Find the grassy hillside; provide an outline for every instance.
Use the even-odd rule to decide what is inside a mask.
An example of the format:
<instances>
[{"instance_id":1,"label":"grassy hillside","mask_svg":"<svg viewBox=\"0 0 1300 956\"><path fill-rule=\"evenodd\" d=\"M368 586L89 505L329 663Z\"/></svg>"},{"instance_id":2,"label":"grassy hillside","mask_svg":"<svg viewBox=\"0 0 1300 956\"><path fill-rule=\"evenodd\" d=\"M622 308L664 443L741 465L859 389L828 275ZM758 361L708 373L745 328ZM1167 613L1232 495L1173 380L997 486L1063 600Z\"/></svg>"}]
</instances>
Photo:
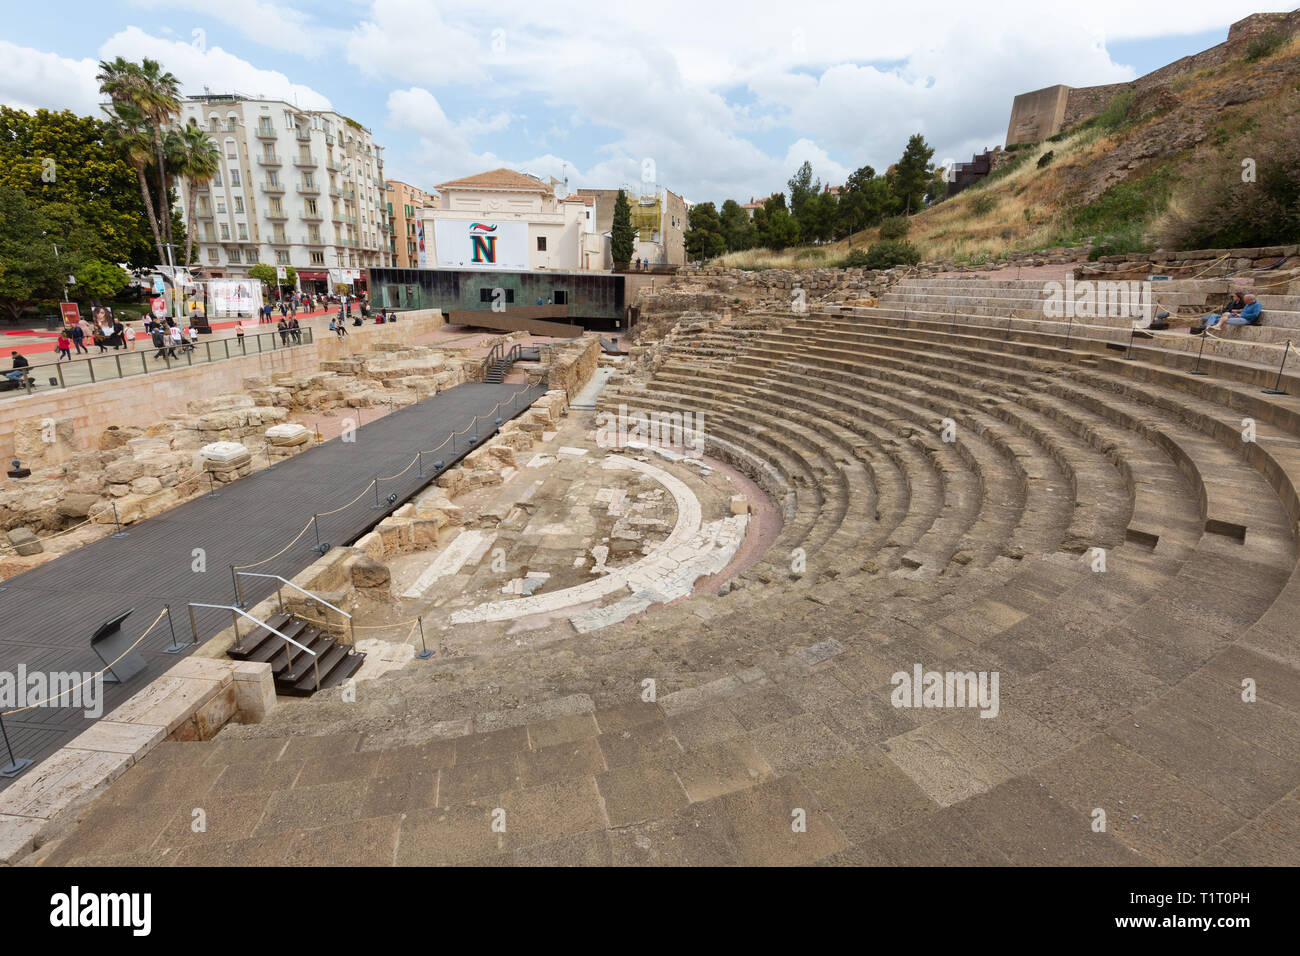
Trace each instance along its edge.
<instances>
[{"instance_id":1,"label":"grassy hillside","mask_svg":"<svg viewBox=\"0 0 1300 956\"><path fill-rule=\"evenodd\" d=\"M1016 149L985 181L913 216L909 238L927 259L949 258L980 265L1009 252L1052 248L1093 240L1096 255L1148 251L1157 247L1188 247L1197 217L1222 215L1223 197L1212 193L1239 182L1241 162L1265 154L1271 141L1275 153L1283 156L1292 180L1300 184L1300 160L1294 144L1278 147L1277 138L1300 125L1300 37L1293 37L1268 50L1179 77L1161 89L1137 97L1122 93L1095 117L1044 142ZM839 263L850 249L877 241L874 228L827 246L774 253L762 249L728 254L718 264L747 268L804 268Z\"/></svg>"}]
</instances>

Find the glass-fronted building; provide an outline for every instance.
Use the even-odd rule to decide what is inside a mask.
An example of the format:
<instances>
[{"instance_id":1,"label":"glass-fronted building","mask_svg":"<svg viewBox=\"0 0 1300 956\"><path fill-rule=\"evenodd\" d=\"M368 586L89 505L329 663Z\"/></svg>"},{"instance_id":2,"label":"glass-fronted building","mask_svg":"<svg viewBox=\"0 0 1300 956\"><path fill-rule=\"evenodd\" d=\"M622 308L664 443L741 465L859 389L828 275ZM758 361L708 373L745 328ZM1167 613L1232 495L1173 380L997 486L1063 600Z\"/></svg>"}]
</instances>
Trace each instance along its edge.
<instances>
[{"instance_id":1,"label":"glass-fronted building","mask_svg":"<svg viewBox=\"0 0 1300 956\"><path fill-rule=\"evenodd\" d=\"M516 272L497 270L370 268L369 284L372 306L398 310L440 309L445 312L460 310L491 311L495 301L504 300L506 308L536 305L567 306L568 321L590 330L608 331L626 329L625 289L623 275L540 271Z\"/></svg>"}]
</instances>

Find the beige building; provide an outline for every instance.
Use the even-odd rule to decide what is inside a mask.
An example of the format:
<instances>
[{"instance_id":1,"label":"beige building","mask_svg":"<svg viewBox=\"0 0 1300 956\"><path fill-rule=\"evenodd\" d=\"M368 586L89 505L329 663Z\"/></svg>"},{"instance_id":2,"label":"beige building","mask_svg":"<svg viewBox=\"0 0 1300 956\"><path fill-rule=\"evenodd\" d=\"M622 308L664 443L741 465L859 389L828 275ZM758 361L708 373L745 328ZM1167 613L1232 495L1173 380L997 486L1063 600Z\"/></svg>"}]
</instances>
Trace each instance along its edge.
<instances>
[{"instance_id":1,"label":"beige building","mask_svg":"<svg viewBox=\"0 0 1300 956\"><path fill-rule=\"evenodd\" d=\"M395 267L416 268L423 267L420 256L422 237L419 214L420 210L437 205L438 197L401 181L387 179L386 183L390 249Z\"/></svg>"},{"instance_id":2,"label":"beige building","mask_svg":"<svg viewBox=\"0 0 1300 956\"><path fill-rule=\"evenodd\" d=\"M596 205L574 197L559 201L550 185L532 176L504 168L438 184L439 202L418 212L426 247L426 266L432 268L577 271L603 269L607 253L604 237L596 230Z\"/></svg>"},{"instance_id":3,"label":"beige building","mask_svg":"<svg viewBox=\"0 0 1300 956\"><path fill-rule=\"evenodd\" d=\"M633 258L647 260L653 265L684 265L686 260L684 236L687 226L688 209L684 199L665 188L658 188L643 194L626 188L633 228L636 234ZM604 236L608 236L612 229L614 205L619 189L577 189L576 196L594 198L596 205L596 229Z\"/></svg>"},{"instance_id":4,"label":"beige building","mask_svg":"<svg viewBox=\"0 0 1300 956\"><path fill-rule=\"evenodd\" d=\"M284 101L252 99L238 94L192 96L182 102L181 122L208 130L221 155L221 168L211 184L197 190L195 222L185 224L196 237L201 278L243 277L255 263L294 266L302 289L322 292L346 275L354 276L369 266L393 265L381 148L361 124L336 112L305 110ZM180 184L182 211L188 215L187 185Z\"/></svg>"}]
</instances>

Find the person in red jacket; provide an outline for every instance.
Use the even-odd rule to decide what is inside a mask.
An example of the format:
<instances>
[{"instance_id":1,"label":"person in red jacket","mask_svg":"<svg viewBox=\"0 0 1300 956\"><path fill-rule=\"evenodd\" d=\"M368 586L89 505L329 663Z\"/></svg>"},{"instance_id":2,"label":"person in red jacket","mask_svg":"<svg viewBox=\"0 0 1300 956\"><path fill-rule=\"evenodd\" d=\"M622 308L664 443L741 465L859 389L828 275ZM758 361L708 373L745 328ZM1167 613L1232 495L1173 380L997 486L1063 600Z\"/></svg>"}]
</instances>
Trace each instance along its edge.
<instances>
[{"instance_id":1,"label":"person in red jacket","mask_svg":"<svg viewBox=\"0 0 1300 956\"><path fill-rule=\"evenodd\" d=\"M72 342L68 335L66 328L58 334L56 345L57 345L58 357L57 362L62 362L65 358L70 360L71 356L71 352Z\"/></svg>"}]
</instances>

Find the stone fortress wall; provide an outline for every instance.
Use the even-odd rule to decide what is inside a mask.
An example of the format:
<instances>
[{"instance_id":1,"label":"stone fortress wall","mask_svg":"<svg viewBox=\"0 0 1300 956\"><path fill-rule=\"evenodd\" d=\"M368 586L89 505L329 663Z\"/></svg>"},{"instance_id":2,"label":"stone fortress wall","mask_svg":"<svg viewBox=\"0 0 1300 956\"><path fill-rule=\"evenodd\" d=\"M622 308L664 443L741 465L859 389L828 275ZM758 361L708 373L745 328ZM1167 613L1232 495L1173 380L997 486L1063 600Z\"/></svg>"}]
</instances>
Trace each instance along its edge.
<instances>
[{"instance_id":1,"label":"stone fortress wall","mask_svg":"<svg viewBox=\"0 0 1300 956\"><path fill-rule=\"evenodd\" d=\"M1129 91L1138 95L1159 93L1159 89L1178 77L1194 71L1218 65L1241 56L1252 39L1275 29L1300 34L1300 9L1287 13L1256 13L1231 25L1226 41L1215 46L1173 62L1133 81L1082 88L1057 85L1015 96L1007 132L1006 145L1038 142L1097 114L1117 95Z\"/></svg>"}]
</instances>

